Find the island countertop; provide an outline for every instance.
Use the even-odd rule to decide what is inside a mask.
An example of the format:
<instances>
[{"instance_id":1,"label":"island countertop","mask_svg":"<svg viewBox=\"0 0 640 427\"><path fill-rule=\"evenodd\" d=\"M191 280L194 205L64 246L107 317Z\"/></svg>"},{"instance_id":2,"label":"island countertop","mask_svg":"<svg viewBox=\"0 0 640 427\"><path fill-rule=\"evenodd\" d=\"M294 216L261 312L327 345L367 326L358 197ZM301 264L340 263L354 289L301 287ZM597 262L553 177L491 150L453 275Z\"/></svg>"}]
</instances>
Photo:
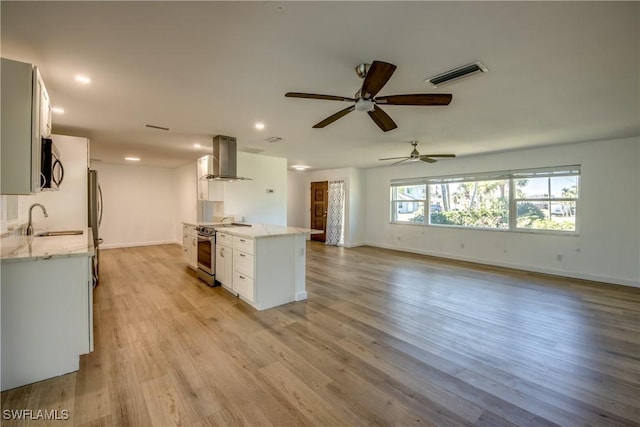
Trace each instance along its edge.
<instances>
[{"instance_id":1,"label":"island countertop","mask_svg":"<svg viewBox=\"0 0 640 427\"><path fill-rule=\"evenodd\" d=\"M280 236L314 234L322 233L323 231L304 228L281 226L265 224L251 224L251 226L230 226L226 225L214 226L216 232L220 232L231 235L251 239L256 239Z\"/></svg>"},{"instance_id":2,"label":"island countertop","mask_svg":"<svg viewBox=\"0 0 640 427\"><path fill-rule=\"evenodd\" d=\"M32 261L63 257L92 256L95 254L91 228L85 227L81 235L49 236L45 237L21 235L4 237L0 241L1 262L9 262Z\"/></svg>"}]
</instances>

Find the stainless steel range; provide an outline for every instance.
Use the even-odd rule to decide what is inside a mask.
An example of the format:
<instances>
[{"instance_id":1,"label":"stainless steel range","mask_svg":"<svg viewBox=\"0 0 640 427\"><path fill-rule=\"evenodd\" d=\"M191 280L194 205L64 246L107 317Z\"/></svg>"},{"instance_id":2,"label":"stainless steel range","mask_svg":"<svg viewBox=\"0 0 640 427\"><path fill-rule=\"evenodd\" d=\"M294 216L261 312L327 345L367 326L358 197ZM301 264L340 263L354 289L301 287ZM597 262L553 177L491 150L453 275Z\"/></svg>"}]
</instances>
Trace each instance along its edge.
<instances>
[{"instance_id":1,"label":"stainless steel range","mask_svg":"<svg viewBox=\"0 0 640 427\"><path fill-rule=\"evenodd\" d=\"M215 286L215 264L216 240L215 229L210 226L197 226L197 255L198 277L210 286Z\"/></svg>"}]
</instances>

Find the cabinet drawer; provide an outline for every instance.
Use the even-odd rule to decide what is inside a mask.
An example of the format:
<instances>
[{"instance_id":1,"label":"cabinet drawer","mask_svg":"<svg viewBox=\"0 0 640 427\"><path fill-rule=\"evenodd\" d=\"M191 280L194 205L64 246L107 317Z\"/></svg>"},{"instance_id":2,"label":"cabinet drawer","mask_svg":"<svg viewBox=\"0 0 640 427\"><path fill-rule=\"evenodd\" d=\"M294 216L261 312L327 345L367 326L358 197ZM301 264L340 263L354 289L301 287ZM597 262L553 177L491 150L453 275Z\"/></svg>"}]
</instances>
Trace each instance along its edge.
<instances>
[{"instance_id":1,"label":"cabinet drawer","mask_svg":"<svg viewBox=\"0 0 640 427\"><path fill-rule=\"evenodd\" d=\"M234 271L233 282L233 288L239 295L252 302L254 301L254 280L251 278L236 271Z\"/></svg>"},{"instance_id":2,"label":"cabinet drawer","mask_svg":"<svg viewBox=\"0 0 640 427\"><path fill-rule=\"evenodd\" d=\"M233 237L225 233L216 232L216 244L218 245L225 246L231 248L233 247Z\"/></svg>"},{"instance_id":3,"label":"cabinet drawer","mask_svg":"<svg viewBox=\"0 0 640 427\"><path fill-rule=\"evenodd\" d=\"M194 237L197 235L196 230L194 226L188 225L184 224L186 225L183 225L183 235L186 237Z\"/></svg>"},{"instance_id":4,"label":"cabinet drawer","mask_svg":"<svg viewBox=\"0 0 640 427\"><path fill-rule=\"evenodd\" d=\"M254 256L237 250L233 250L233 262L234 270L245 275L252 277L254 277Z\"/></svg>"},{"instance_id":5,"label":"cabinet drawer","mask_svg":"<svg viewBox=\"0 0 640 427\"><path fill-rule=\"evenodd\" d=\"M233 248L244 252L248 254L254 254L254 240L252 239L243 238L235 236L234 235L233 242Z\"/></svg>"}]
</instances>

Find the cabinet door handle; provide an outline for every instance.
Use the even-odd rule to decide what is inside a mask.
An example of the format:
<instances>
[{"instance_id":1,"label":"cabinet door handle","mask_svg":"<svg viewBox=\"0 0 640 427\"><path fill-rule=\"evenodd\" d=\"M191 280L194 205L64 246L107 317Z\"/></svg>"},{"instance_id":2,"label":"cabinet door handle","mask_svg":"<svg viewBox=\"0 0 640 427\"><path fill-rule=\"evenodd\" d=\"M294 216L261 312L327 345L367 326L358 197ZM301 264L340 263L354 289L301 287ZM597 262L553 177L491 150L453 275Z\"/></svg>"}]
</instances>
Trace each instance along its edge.
<instances>
[{"instance_id":1,"label":"cabinet door handle","mask_svg":"<svg viewBox=\"0 0 640 427\"><path fill-rule=\"evenodd\" d=\"M245 257L245 254L242 253L238 254L242 257Z\"/></svg>"},{"instance_id":2,"label":"cabinet door handle","mask_svg":"<svg viewBox=\"0 0 640 427\"><path fill-rule=\"evenodd\" d=\"M239 275L239 278L244 280L245 278L245 276L241 275Z\"/></svg>"},{"instance_id":3,"label":"cabinet door handle","mask_svg":"<svg viewBox=\"0 0 640 427\"><path fill-rule=\"evenodd\" d=\"M246 240L244 239L239 239L241 240L239 241L244 243Z\"/></svg>"}]
</instances>

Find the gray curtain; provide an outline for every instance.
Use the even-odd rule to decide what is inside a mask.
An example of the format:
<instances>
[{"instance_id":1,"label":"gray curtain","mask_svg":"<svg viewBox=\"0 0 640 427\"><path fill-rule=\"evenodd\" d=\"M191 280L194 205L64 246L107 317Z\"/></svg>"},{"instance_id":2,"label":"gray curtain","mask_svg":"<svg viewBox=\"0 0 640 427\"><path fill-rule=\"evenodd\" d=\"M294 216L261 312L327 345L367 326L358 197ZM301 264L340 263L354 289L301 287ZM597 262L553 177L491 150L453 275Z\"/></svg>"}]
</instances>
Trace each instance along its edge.
<instances>
[{"instance_id":1,"label":"gray curtain","mask_svg":"<svg viewBox=\"0 0 640 427\"><path fill-rule=\"evenodd\" d=\"M328 198L328 210L326 232L326 239L325 243L328 245L343 245L343 227L344 217L345 195L344 181L330 181L329 183Z\"/></svg>"}]
</instances>

